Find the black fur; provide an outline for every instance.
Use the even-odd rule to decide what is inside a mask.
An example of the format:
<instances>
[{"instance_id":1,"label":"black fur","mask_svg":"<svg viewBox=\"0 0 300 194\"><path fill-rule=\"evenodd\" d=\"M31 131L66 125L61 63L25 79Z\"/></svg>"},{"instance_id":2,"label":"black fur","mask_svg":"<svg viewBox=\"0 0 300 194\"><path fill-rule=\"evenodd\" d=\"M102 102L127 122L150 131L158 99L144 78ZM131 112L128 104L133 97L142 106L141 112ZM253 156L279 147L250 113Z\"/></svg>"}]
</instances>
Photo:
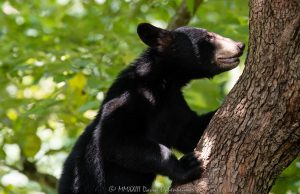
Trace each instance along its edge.
<instances>
[{"instance_id":1,"label":"black fur","mask_svg":"<svg viewBox=\"0 0 300 194\"><path fill-rule=\"evenodd\" d=\"M130 192L123 186L141 186L140 193L145 188L150 188L157 173L167 176L175 182L182 183L188 182L200 177L202 171L200 163L194 155L193 150L214 113L212 112L198 117L188 106L182 95L181 88L192 79L201 78L209 78L223 71L212 63L215 46L209 42L209 37L206 30L188 27L184 27L171 31L160 29L148 24L139 24L138 33L141 39L150 47L131 65L121 73L109 90L97 116L80 137L64 165L63 173L59 185L59 194L123 193ZM171 146L187 154L179 161L170 151ZM108 192L111 186L115 188L114 192Z\"/></svg>"}]
</instances>

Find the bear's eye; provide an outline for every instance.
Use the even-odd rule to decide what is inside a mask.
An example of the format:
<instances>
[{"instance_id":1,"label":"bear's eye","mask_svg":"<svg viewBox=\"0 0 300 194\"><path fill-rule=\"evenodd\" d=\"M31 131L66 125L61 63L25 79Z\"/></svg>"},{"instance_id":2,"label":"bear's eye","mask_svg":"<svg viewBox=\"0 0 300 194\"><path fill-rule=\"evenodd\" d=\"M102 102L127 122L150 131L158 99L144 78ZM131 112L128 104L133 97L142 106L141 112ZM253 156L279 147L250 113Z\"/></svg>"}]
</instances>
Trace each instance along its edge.
<instances>
[{"instance_id":1,"label":"bear's eye","mask_svg":"<svg viewBox=\"0 0 300 194\"><path fill-rule=\"evenodd\" d=\"M209 34L206 35L206 40L211 41L213 41L215 37L213 35Z\"/></svg>"}]
</instances>

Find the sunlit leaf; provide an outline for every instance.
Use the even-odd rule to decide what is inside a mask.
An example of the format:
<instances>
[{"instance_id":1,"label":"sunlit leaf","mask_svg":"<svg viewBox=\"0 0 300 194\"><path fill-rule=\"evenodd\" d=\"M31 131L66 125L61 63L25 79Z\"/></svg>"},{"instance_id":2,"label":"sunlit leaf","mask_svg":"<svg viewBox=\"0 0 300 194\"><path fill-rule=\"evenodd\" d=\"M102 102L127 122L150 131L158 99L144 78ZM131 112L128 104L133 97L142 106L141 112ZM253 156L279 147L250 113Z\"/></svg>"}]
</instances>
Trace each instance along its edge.
<instances>
[{"instance_id":1,"label":"sunlit leaf","mask_svg":"<svg viewBox=\"0 0 300 194\"><path fill-rule=\"evenodd\" d=\"M81 73L77 73L79 74L76 74L73 78L69 80L69 84L71 88L76 89L82 90L86 84L87 81L85 76Z\"/></svg>"},{"instance_id":2,"label":"sunlit leaf","mask_svg":"<svg viewBox=\"0 0 300 194\"><path fill-rule=\"evenodd\" d=\"M40 150L41 142L41 141L38 136L34 135L36 134L32 134L30 135L26 135L26 136L22 138L21 146L24 154L28 157L34 157L36 153Z\"/></svg>"},{"instance_id":3,"label":"sunlit leaf","mask_svg":"<svg viewBox=\"0 0 300 194\"><path fill-rule=\"evenodd\" d=\"M8 112L6 113L8 118L14 121L15 120L17 119L18 115L17 111L14 109L10 109L6 111Z\"/></svg>"}]
</instances>

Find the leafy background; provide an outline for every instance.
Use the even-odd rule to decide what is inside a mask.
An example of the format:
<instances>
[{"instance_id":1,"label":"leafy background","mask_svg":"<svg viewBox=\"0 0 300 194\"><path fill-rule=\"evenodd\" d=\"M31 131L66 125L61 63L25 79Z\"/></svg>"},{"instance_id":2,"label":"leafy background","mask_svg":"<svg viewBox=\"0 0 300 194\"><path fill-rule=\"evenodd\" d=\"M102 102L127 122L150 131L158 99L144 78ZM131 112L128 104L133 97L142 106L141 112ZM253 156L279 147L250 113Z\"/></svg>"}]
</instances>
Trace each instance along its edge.
<instances>
[{"instance_id":1,"label":"leafy background","mask_svg":"<svg viewBox=\"0 0 300 194\"><path fill-rule=\"evenodd\" d=\"M124 68L141 53L145 47L138 38L136 34L136 25L141 22L148 22L161 27L166 27L168 23L180 5L181 0L164 0L160 1L148 0L141 1L133 0L47 0L39 1L8 0L0 2L0 143L0 194L9 193L55 193L56 184L61 172L63 162L70 151L74 143L85 127L93 118L108 88L120 70ZM206 0L202 4L188 25L205 28L228 37L248 43L248 8L247 1L233 0ZM236 69L218 76L211 80L194 81L184 89L186 99L192 108L200 114L214 109L221 105L222 101L241 73L243 65ZM281 174L271 192L276 194L287 193L300 193L300 159L298 158ZM153 186L157 193L166 192L170 184L170 180L162 176L158 176ZM189 10L193 9L192 1L187 1ZM245 55L241 60L244 64Z\"/></svg>"}]
</instances>

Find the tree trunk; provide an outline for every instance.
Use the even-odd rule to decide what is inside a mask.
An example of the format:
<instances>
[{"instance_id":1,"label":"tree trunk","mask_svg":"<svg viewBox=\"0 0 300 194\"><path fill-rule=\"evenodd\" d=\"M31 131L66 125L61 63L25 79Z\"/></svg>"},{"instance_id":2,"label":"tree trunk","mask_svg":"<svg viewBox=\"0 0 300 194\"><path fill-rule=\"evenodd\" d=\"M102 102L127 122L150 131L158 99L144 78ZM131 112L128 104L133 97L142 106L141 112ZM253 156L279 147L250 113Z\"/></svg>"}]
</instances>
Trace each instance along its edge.
<instances>
[{"instance_id":1,"label":"tree trunk","mask_svg":"<svg viewBox=\"0 0 300 194\"><path fill-rule=\"evenodd\" d=\"M299 0L250 0L250 27L249 50L244 71L237 83L225 100L222 106L214 117L204 134L195 150L201 153L201 159L204 160L205 171L200 179L192 183L178 186L173 185L169 193L243 193L247 194L254 193L268 193L276 178L300 153L300 99L299 95L300 87L300 8Z\"/></svg>"}]
</instances>

